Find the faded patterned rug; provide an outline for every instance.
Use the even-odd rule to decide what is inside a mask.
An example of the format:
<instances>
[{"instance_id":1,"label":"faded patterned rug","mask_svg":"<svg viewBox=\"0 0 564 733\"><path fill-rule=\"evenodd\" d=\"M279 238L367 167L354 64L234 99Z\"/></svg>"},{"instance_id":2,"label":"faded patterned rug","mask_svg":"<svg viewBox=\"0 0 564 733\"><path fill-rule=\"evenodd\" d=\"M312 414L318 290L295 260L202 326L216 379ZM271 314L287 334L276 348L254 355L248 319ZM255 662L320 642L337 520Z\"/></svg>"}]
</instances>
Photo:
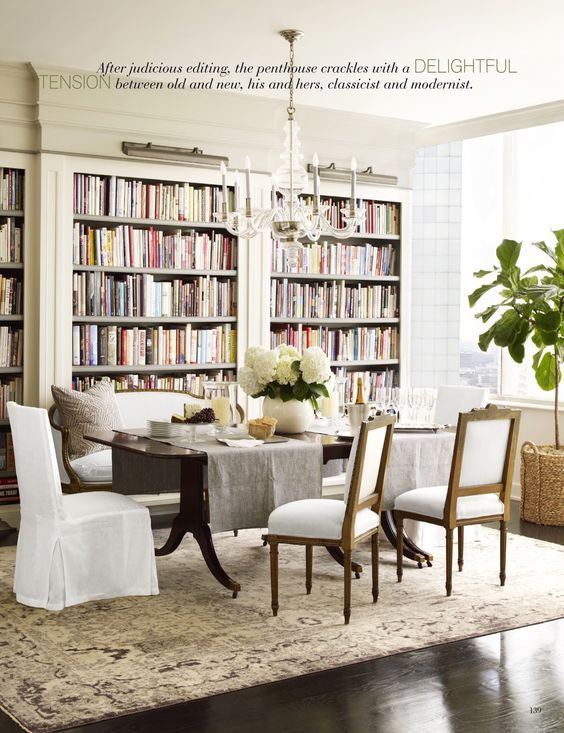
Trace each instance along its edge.
<instances>
[{"instance_id":1,"label":"faded patterned rug","mask_svg":"<svg viewBox=\"0 0 564 733\"><path fill-rule=\"evenodd\" d=\"M353 581L353 603L350 627L342 624L342 571L323 549L315 548L312 595L305 596L305 556L303 548L286 546L280 548L280 616L272 618L270 606L268 549L262 547L259 530L243 530L236 539L231 533L216 535L216 548L225 568L244 588L237 599L216 583L206 568L194 540L186 538L175 554L157 559L161 596L93 602L53 613L17 605L11 590L15 548L0 549L0 706L29 732L43 733L268 682L413 649L558 618L564 615L564 547L509 534L507 584L503 589L498 584L498 534L484 528L480 542L467 543L464 573L454 573L453 597L444 596L444 549L437 551L433 568L419 568L407 561L402 584L396 583L394 551L382 542L380 600L373 606L371 599L368 544L354 557L366 566L362 579Z\"/></svg>"}]
</instances>

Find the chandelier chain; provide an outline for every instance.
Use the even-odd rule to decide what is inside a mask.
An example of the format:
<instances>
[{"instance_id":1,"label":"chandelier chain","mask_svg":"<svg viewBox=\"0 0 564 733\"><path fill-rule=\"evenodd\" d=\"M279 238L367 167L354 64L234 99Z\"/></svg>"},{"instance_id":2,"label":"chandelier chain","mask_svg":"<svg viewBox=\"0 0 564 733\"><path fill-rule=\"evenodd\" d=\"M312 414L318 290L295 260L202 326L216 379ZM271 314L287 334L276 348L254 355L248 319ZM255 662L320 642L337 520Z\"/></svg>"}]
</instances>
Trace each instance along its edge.
<instances>
[{"instance_id":1,"label":"chandelier chain","mask_svg":"<svg viewBox=\"0 0 564 733\"><path fill-rule=\"evenodd\" d=\"M289 101L289 105L287 109L288 115L288 120L293 120L295 112L294 101L294 67L295 69L294 60L294 41L293 39L289 41L290 50L289 54L290 70L290 78Z\"/></svg>"}]
</instances>

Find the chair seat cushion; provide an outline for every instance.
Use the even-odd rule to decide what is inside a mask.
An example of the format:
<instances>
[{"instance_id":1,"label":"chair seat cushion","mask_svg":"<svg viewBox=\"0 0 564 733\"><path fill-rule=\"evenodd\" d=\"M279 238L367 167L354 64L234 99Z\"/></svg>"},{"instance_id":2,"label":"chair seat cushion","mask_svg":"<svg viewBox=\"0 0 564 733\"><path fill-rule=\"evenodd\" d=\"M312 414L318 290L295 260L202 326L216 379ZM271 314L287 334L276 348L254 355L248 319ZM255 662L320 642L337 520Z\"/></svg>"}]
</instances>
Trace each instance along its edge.
<instances>
[{"instance_id":1,"label":"chair seat cushion","mask_svg":"<svg viewBox=\"0 0 564 733\"><path fill-rule=\"evenodd\" d=\"M92 519L92 518L127 512L147 513L149 509L126 496L112 492L100 491L93 491L74 494L63 495L62 500L64 513L67 519L77 521L84 518Z\"/></svg>"},{"instance_id":2,"label":"chair seat cushion","mask_svg":"<svg viewBox=\"0 0 564 733\"><path fill-rule=\"evenodd\" d=\"M444 513L444 508L447 492L447 486L435 486L415 489L405 492L396 498L394 508L396 510L428 516L441 519ZM497 494L490 493L478 495L459 497L457 505L457 519L461 520L475 518L483 516L497 516L504 513L504 504L500 500Z\"/></svg>"},{"instance_id":3,"label":"chair seat cushion","mask_svg":"<svg viewBox=\"0 0 564 733\"><path fill-rule=\"evenodd\" d=\"M112 483L112 453L111 449L106 449L95 453L92 453L77 459L70 461L72 467L83 483Z\"/></svg>"},{"instance_id":4,"label":"chair seat cushion","mask_svg":"<svg viewBox=\"0 0 564 733\"><path fill-rule=\"evenodd\" d=\"M298 537L339 540L342 535L342 527L346 506L343 501L327 499L308 499L291 502L277 508L270 514L268 522L268 530L270 534ZM355 529L355 537L369 530L374 529L378 526L379 516L368 507L359 511L356 516Z\"/></svg>"}]
</instances>

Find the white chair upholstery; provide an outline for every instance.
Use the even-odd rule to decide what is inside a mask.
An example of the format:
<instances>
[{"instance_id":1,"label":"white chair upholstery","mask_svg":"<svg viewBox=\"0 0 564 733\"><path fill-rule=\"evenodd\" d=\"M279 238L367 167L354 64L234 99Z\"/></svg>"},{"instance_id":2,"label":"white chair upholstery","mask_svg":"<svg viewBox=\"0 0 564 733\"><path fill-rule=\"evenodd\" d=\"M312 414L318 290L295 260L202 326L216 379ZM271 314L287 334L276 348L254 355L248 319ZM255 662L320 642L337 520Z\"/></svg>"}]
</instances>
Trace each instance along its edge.
<instances>
[{"instance_id":1,"label":"white chair upholstery","mask_svg":"<svg viewBox=\"0 0 564 733\"><path fill-rule=\"evenodd\" d=\"M111 448L93 453L87 455L70 461L70 464L82 483L87 484L110 484L112 481L112 453Z\"/></svg>"},{"instance_id":2,"label":"white chair upholstery","mask_svg":"<svg viewBox=\"0 0 564 733\"><path fill-rule=\"evenodd\" d=\"M46 410L21 406L9 401L8 410L13 439L17 474L20 492L21 524L17 547L14 589L18 602L34 607L57 610L86 601L132 595L154 595L159 593L149 511L127 497L103 491L63 496L53 441Z\"/></svg>"},{"instance_id":3,"label":"white chair upholstery","mask_svg":"<svg viewBox=\"0 0 564 733\"><path fill-rule=\"evenodd\" d=\"M488 389L477 387L460 385L445 385L438 387L434 421L438 424L456 425L458 420L459 413L469 411L476 408L484 407L488 400Z\"/></svg>"},{"instance_id":4,"label":"white chair upholstery","mask_svg":"<svg viewBox=\"0 0 564 733\"><path fill-rule=\"evenodd\" d=\"M325 499L309 499L295 501L279 507L272 512L268 521L268 529L269 533L288 536L314 538L333 539L337 540L341 538L346 506L345 502L339 500ZM377 527L379 523L379 516L370 509L361 509L355 517L355 537Z\"/></svg>"},{"instance_id":5,"label":"white chair upholstery","mask_svg":"<svg viewBox=\"0 0 564 733\"><path fill-rule=\"evenodd\" d=\"M344 569L344 611L345 624L349 623L351 611L351 591L352 551L358 542L370 538L371 542L372 576L372 594L374 603L378 597L378 546L379 514L382 502L383 489L392 440L394 417L380 416L371 423L363 422L353 440L347 471L343 500L319 499L294 501L276 508L269 516L268 533L262 537L270 546L271 578L271 607L275 617L278 612L278 544L300 544L306 546L306 592L310 593L312 585L312 554L314 545L326 547L330 554L342 564ZM355 566L355 573L358 578L361 567Z\"/></svg>"},{"instance_id":6,"label":"white chair upholstery","mask_svg":"<svg viewBox=\"0 0 564 733\"><path fill-rule=\"evenodd\" d=\"M400 495L396 500L394 509L401 511L439 518L443 517L448 486L438 486L414 489ZM481 495L458 497L456 516L457 520L463 520L486 516L497 516L504 513L504 505L496 494L483 494Z\"/></svg>"},{"instance_id":7,"label":"white chair upholstery","mask_svg":"<svg viewBox=\"0 0 564 733\"><path fill-rule=\"evenodd\" d=\"M493 521L500 521L500 584L505 585L507 523L509 519L512 480L520 417L520 411L488 405L487 408L462 413L458 416L455 446L448 486L435 486L414 489L403 493L395 499L394 514L397 530L397 575L400 583L403 575L403 532L405 520L417 520L443 527L445 531L446 549L446 592L449 597L452 591L452 569L453 531L457 528L458 540L458 569L462 572L464 561L464 528L468 526ZM429 565L429 556L425 555Z\"/></svg>"}]
</instances>

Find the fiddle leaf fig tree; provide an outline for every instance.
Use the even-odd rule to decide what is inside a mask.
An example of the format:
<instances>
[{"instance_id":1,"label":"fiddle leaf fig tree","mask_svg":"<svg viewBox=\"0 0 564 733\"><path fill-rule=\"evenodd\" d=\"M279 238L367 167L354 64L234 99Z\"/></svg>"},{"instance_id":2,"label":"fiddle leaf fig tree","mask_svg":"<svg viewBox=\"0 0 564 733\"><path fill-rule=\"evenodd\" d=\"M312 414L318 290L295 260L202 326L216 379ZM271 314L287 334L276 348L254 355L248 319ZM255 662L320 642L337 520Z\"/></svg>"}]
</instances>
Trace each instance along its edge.
<instances>
[{"instance_id":1,"label":"fiddle leaf fig tree","mask_svg":"<svg viewBox=\"0 0 564 733\"><path fill-rule=\"evenodd\" d=\"M555 392L554 409L555 445L559 451L560 443L558 418L559 388L564 366L564 229L553 232L556 238L556 244L551 246L542 241L531 244L546 256L547 262L522 271L518 264L522 244L512 240L503 240L496 250L498 262L491 270L481 270L474 273L474 277L490 280L469 295L469 305L473 308L486 293L495 294L496 302L475 315L489 326L479 337L478 343L481 350L486 351L492 342L506 350L515 362L522 363L525 356L525 345L530 338L537 350L533 357L532 365L537 383L543 390Z\"/></svg>"}]
</instances>

